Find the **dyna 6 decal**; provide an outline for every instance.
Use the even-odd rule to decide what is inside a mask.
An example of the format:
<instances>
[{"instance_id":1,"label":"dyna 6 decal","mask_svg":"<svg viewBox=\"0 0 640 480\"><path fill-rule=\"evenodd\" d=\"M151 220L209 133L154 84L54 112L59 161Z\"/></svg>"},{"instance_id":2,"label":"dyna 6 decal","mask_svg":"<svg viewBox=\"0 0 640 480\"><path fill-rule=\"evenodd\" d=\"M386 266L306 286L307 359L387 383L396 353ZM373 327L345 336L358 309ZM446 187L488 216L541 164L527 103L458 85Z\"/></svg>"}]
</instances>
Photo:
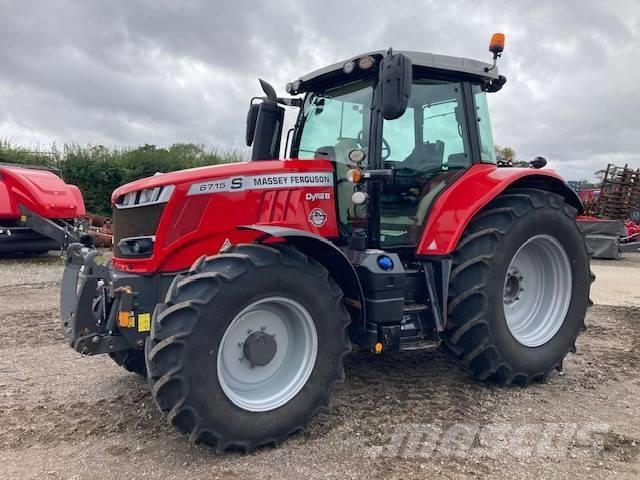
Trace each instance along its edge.
<instances>
[{"instance_id":1,"label":"dyna 6 decal","mask_svg":"<svg viewBox=\"0 0 640 480\"><path fill-rule=\"evenodd\" d=\"M309 187L322 187L333 186L333 173L327 172L312 172L306 173L270 174L248 176L239 176L220 179L214 179L192 184L190 187L187 195L197 195L214 193L219 192L229 192L253 190L284 188Z\"/></svg>"}]
</instances>

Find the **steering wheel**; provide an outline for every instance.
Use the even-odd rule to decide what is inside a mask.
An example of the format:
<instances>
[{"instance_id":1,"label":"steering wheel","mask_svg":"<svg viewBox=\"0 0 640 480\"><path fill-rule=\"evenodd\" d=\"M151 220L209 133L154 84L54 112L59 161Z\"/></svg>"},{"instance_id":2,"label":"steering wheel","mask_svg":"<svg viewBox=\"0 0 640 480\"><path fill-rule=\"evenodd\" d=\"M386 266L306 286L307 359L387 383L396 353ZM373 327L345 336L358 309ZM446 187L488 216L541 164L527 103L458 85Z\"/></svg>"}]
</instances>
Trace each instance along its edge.
<instances>
[{"instance_id":1,"label":"steering wheel","mask_svg":"<svg viewBox=\"0 0 640 480\"><path fill-rule=\"evenodd\" d=\"M382 140L381 157L383 161L387 160L390 156L391 151L390 146L383 136ZM362 129L357 135L356 141L362 146L364 145L363 140L364 133Z\"/></svg>"}]
</instances>

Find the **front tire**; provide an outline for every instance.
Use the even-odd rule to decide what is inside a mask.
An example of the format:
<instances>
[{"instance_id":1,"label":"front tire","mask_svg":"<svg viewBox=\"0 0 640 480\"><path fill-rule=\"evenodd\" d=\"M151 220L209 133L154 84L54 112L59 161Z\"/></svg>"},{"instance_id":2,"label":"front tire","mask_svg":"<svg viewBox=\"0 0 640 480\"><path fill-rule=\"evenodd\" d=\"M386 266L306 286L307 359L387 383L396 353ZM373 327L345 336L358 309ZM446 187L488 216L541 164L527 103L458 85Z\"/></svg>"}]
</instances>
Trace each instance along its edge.
<instances>
[{"instance_id":1,"label":"front tire","mask_svg":"<svg viewBox=\"0 0 640 480\"><path fill-rule=\"evenodd\" d=\"M342 292L322 265L292 248L257 245L239 245L231 252L199 260L186 275L177 277L170 288L165 303L158 306L153 316L151 335L146 344L148 378L154 400L177 429L190 435L191 441L210 445L220 452L231 448L249 452L262 445L278 444L291 434L303 429L318 409L328 406L330 394L336 382L344 379L343 356L351 349L346 330L350 319L342 300Z\"/></svg>"},{"instance_id":2,"label":"front tire","mask_svg":"<svg viewBox=\"0 0 640 480\"><path fill-rule=\"evenodd\" d=\"M454 266L450 279L449 315L444 348L464 370L479 379L501 384L527 384L533 381L542 380L554 369L561 370L563 359L569 351L575 351L575 341L584 324L592 276L589 269L589 257L584 239L575 220L577 211L556 194L535 189L509 190L496 198L469 223L454 253Z\"/></svg>"}]
</instances>

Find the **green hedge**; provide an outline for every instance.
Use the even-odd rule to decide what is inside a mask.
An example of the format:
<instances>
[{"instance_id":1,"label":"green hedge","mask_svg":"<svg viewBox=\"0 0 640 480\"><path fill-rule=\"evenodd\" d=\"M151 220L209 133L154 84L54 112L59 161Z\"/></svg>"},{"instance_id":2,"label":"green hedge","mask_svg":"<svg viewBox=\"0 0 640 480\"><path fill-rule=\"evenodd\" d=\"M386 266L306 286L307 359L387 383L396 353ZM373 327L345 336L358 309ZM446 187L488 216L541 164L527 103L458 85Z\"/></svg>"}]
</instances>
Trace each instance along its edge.
<instances>
[{"instance_id":1,"label":"green hedge","mask_svg":"<svg viewBox=\"0 0 640 480\"><path fill-rule=\"evenodd\" d=\"M47 149L31 149L18 146L7 140L0 140L0 162L47 166L56 169L66 182L77 185L83 193L87 211L98 214L111 215L110 200L111 192L120 185L161 172L166 172L202 166L244 160L241 156L234 152L220 152L214 149L208 149L201 145L189 144L175 144L167 148L161 148L149 144L136 148L126 148L120 149L101 146L65 145L60 151L55 144Z\"/></svg>"}]
</instances>

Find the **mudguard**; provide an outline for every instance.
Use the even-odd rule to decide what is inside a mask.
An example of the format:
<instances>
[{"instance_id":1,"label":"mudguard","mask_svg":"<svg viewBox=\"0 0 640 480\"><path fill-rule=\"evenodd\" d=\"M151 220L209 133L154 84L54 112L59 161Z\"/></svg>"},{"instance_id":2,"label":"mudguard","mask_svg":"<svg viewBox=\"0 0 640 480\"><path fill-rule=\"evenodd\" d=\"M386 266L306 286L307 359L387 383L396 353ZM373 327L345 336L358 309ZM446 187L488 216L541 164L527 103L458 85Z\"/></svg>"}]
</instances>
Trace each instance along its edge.
<instances>
[{"instance_id":1,"label":"mudguard","mask_svg":"<svg viewBox=\"0 0 640 480\"><path fill-rule=\"evenodd\" d=\"M416 252L419 255L448 255L454 250L466 226L479 211L498 195L508 188L535 188L551 191L564 196L567 203L582 212L582 205L578 196L555 171L549 169L539 170L528 168L498 168L492 164L474 164L436 199L428 215L428 219Z\"/></svg>"},{"instance_id":2,"label":"mudguard","mask_svg":"<svg viewBox=\"0 0 640 480\"><path fill-rule=\"evenodd\" d=\"M332 278L340 287L344 294L346 303L352 316L353 323L364 327L365 311L364 294L357 274L352 263L342 250L324 237L307 231L291 228L275 226L257 225L238 226L239 230L251 230L263 233L264 237L258 237L258 241L271 237L286 239L290 243L306 255L313 258L322 264L329 271Z\"/></svg>"}]
</instances>

